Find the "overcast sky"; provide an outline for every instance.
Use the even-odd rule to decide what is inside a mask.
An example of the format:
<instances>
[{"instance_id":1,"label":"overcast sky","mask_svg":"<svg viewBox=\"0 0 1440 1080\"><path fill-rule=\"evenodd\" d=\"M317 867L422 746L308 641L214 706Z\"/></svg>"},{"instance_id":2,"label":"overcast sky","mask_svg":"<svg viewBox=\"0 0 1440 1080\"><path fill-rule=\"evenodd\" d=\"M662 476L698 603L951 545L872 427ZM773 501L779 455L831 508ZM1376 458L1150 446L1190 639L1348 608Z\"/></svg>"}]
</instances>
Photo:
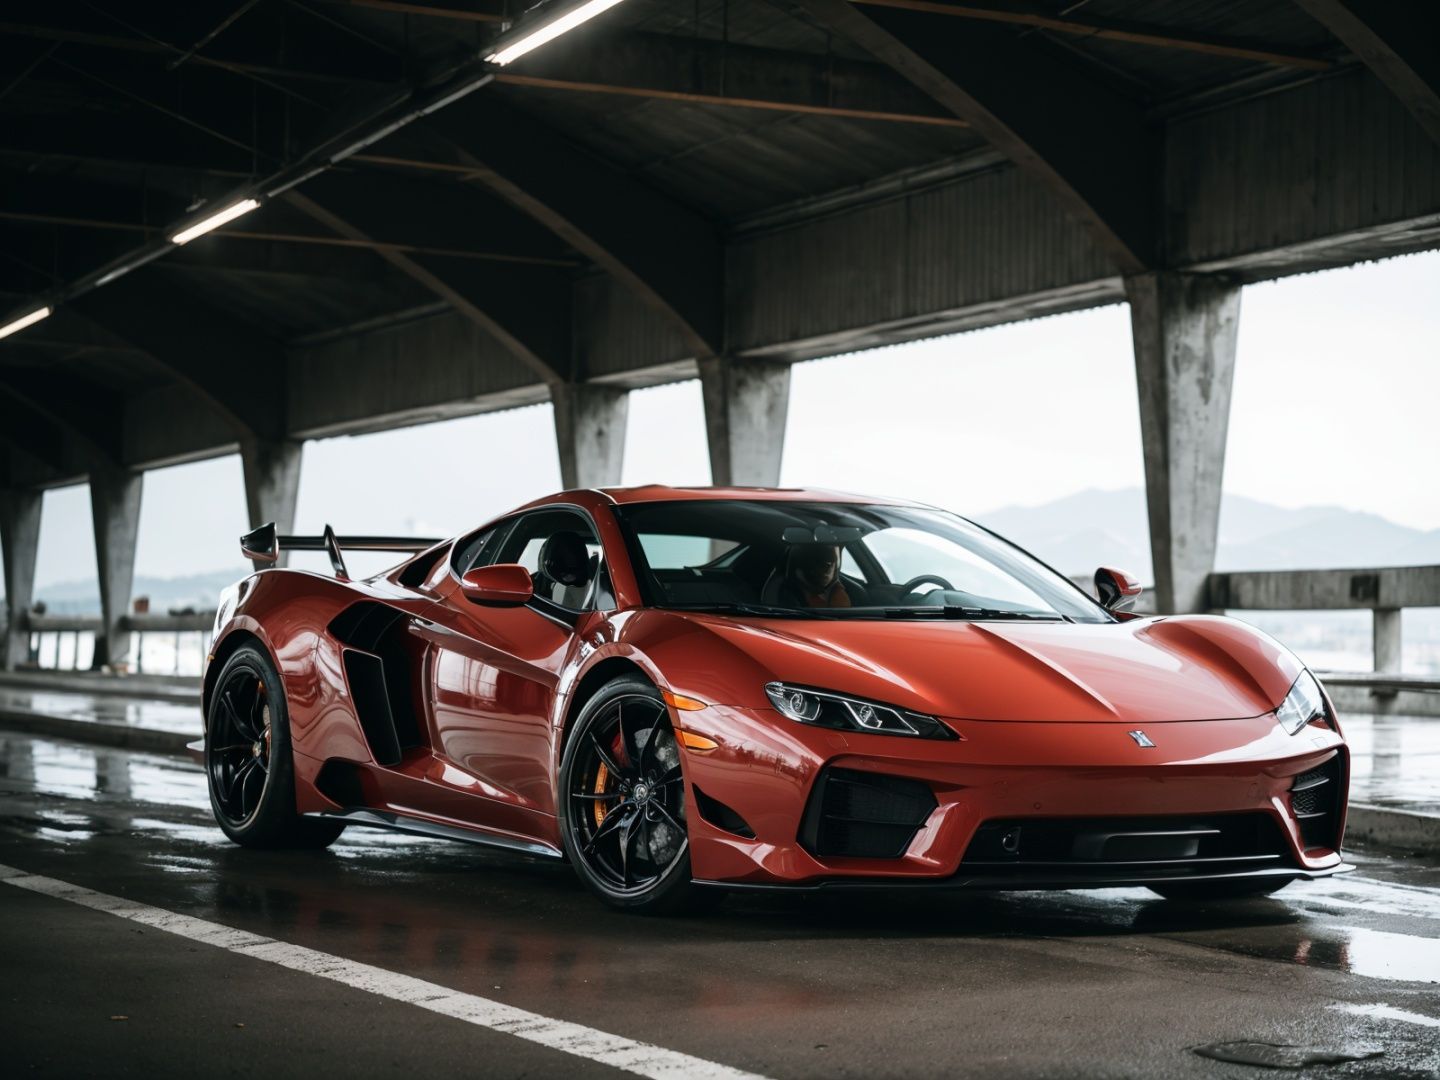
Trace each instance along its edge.
<instances>
[{"instance_id":1,"label":"overcast sky","mask_svg":"<svg viewBox=\"0 0 1440 1080\"><path fill-rule=\"evenodd\" d=\"M1007 505L1036 505L1092 487L1112 489L1144 484L1128 308L1116 306L802 364L794 368L782 482L912 497L974 516ZM1427 253L1344 270L1295 277L1245 288L1224 489L1287 507L1324 504L1375 513L1423 530L1440 525L1440 255ZM317 533L327 521L343 532L456 533L560 485L549 405L376 434L311 442L305 449L297 527ZM235 538L247 528L239 460L234 457L151 472L146 476L136 573L166 577L239 565ZM690 382L632 394L624 482L709 483L699 383ZM46 493L36 586L95 575L87 489L79 487Z\"/></svg>"}]
</instances>

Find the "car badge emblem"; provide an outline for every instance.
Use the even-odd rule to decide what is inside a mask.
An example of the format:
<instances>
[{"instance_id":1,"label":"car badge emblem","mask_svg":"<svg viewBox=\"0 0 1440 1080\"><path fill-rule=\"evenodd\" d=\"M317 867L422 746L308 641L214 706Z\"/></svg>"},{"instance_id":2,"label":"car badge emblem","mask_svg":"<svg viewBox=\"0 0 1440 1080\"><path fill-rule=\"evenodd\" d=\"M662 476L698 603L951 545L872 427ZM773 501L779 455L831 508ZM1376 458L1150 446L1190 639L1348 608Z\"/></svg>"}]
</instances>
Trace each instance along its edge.
<instances>
[{"instance_id":1,"label":"car badge emblem","mask_svg":"<svg viewBox=\"0 0 1440 1080\"><path fill-rule=\"evenodd\" d=\"M1148 737L1144 731L1136 729L1127 733L1135 742L1140 748L1154 748L1156 744Z\"/></svg>"}]
</instances>

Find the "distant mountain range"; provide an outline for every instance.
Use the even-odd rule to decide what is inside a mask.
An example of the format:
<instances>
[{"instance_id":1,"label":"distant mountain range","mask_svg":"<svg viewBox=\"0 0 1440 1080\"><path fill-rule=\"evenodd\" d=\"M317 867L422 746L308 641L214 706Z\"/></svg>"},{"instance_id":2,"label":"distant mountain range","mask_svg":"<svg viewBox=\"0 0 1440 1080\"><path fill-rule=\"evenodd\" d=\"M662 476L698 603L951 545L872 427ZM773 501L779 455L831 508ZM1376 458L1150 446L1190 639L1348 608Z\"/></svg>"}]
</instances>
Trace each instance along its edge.
<instances>
[{"instance_id":1,"label":"distant mountain range","mask_svg":"<svg viewBox=\"0 0 1440 1080\"><path fill-rule=\"evenodd\" d=\"M1440 529L1425 531L1396 524L1379 516L1335 507L1284 508L1241 496L1228 495L1223 498L1216 569L1224 570L1311 569L1440 564ZM1009 538L1068 575L1088 575L1099 565L1117 566L1138 575L1147 584L1153 581L1144 490L1132 488L1112 491L1089 490L1036 507L1009 507L975 516L975 520Z\"/></svg>"},{"instance_id":2,"label":"distant mountain range","mask_svg":"<svg viewBox=\"0 0 1440 1080\"><path fill-rule=\"evenodd\" d=\"M136 575L132 590L132 596L150 598L150 611L161 614L174 610L214 611L220 591L247 575L244 566L171 578ZM99 611L98 579L92 578L64 582L37 588L36 599L44 602L51 614L93 614Z\"/></svg>"},{"instance_id":3,"label":"distant mountain range","mask_svg":"<svg viewBox=\"0 0 1440 1080\"><path fill-rule=\"evenodd\" d=\"M1228 494L1222 504L1217 569L1305 569L1440 564L1440 530L1424 531L1393 523L1377 515L1330 507L1283 508L1245 497ZM976 516L977 521L1009 538L1067 574L1088 576L1099 565L1113 565L1134 573L1147 585L1154 580L1149 553L1145 494L1141 488L1108 491L1089 490L1035 507L1009 507ZM219 592L247 572L241 566L175 578L137 577L133 595L150 597L152 612L186 608L212 609ZM36 592L55 613L89 613L98 609L98 590L94 577L46 586Z\"/></svg>"}]
</instances>

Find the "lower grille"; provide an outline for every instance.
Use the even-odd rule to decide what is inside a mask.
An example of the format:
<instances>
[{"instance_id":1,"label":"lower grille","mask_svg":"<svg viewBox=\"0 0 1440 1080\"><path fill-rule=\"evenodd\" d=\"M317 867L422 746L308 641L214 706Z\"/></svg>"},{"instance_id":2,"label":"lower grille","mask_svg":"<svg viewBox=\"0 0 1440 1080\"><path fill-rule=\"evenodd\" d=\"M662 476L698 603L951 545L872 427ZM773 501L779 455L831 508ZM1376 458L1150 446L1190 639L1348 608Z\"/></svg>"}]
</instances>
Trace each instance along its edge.
<instances>
[{"instance_id":1,"label":"lower grille","mask_svg":"<svg viewBox=\"0 0 1440 1080\"><path fill-rule=\"evenodd\" d=\"M1271 816L1258 812L1177 817L1019 819L987 822L978 827L961 864L971 868L1156 867L1204 867L1217 870L1259 867L1283 861L1288 853L1283 836Z\"/></svg>"},{"instance_id":2,"label":"lower grille","mask_svg":"<svg viewBox=\"0 0 1440 1080\"><path fill-rule=\"evenodd\" d=\"M838 768L826 768L816 781L801 829L800 841L807 851L816 856L877 858L898 858L904 854L914 836L937 805L931 789L923 783L904 778Z\"/></svg>"},{"instance_id":3,"label":"lower grille","mask_svg":"<svg viewBox=\"0 0 1440 1080\"><path fill-rule=\"evenodd\" d=\"M1327 848L1334 849L1338 846L1338 825L1343 772L1341 757L1337 754L1318 768L1296 777L1292 783L1290 796L1292 809L1297 819L1305 849Z\"/></svg>"}]
</instances>

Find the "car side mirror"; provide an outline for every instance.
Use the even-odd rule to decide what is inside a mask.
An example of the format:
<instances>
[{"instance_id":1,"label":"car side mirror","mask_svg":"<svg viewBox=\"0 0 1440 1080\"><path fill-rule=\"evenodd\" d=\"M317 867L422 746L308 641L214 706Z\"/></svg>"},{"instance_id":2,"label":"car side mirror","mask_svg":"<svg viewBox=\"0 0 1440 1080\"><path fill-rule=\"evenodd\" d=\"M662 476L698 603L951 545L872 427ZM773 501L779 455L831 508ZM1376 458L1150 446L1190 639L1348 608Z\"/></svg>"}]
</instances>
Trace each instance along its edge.
<instances>
[{"instance_id":1,"label":"car side mirror","mask_svg":"<svg viewBox=\"0 0 1440 1080\"><path fill-rule=\"evenodd\" d=\"M1101 567L1095 571L1094 580L1097 594L1102 607L1111 612L1129 612L1144 589L1137 579L1125 571L1107 567Z\"/></svg>"},{"instance_id":2,"label":"car side mirror","mask_svg":"<svg viewBox=\"0 0 1440 1080\"><path fill-rule=\"evenodd\" d=\"M516 564L497 564L473 568L461 577L461 590L465 597L474 603L495 606L518 606L529 602L535 593L530 573L523 566Z\"/></svg>"}]
</instances>

